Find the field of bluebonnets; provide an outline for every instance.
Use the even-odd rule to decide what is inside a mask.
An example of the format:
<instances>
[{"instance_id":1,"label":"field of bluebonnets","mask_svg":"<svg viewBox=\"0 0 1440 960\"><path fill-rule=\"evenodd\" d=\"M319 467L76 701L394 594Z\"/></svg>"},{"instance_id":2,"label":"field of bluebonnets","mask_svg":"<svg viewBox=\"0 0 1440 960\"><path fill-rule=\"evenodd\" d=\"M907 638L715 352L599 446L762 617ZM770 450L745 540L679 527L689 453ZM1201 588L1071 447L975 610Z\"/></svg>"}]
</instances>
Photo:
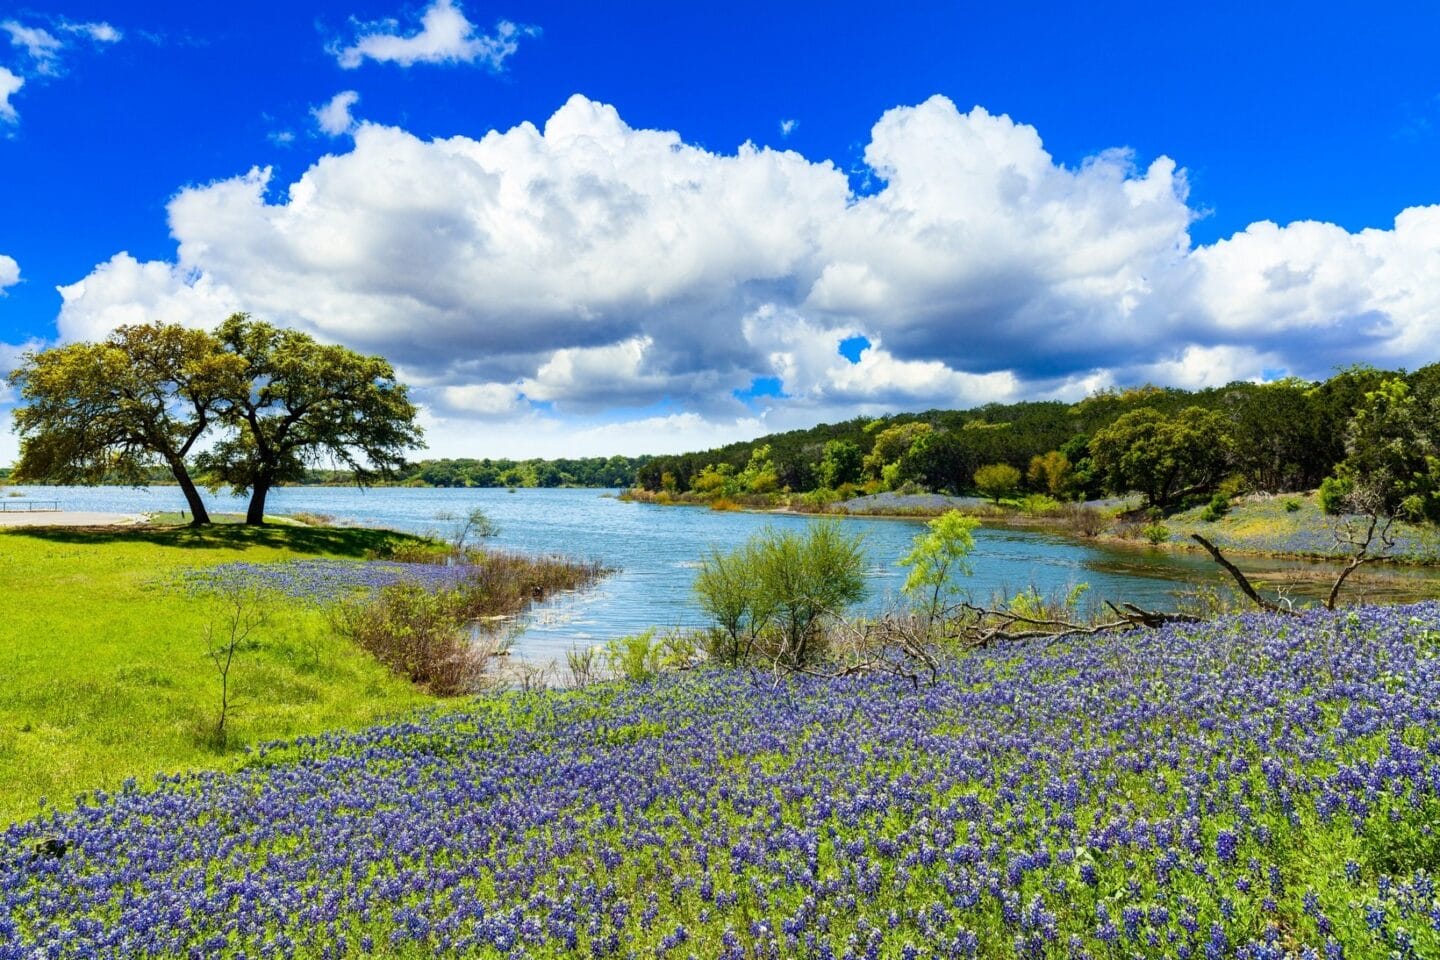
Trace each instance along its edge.
<instances>
[{"instance_id":1,"label":"field of bluebonnets","mask_svg":"<svg viewBox=\"0 0 1440 960\"><path fill-rule=\"evenodd\" d=\"M918 689L888 676L774 678L746 671L699 671L637 684L478 697L469 708L361 731L268 745L239 774L199 773L83 798L75 809L9 828L0 839L0 957L698 957L916 958L949 957L1440 957L1440 908L1433 875L1440 858L1440 603L1284 617L1237 615L1208 624L982 651L957 659L936 685Z\"/></svg>"}]
</instances>

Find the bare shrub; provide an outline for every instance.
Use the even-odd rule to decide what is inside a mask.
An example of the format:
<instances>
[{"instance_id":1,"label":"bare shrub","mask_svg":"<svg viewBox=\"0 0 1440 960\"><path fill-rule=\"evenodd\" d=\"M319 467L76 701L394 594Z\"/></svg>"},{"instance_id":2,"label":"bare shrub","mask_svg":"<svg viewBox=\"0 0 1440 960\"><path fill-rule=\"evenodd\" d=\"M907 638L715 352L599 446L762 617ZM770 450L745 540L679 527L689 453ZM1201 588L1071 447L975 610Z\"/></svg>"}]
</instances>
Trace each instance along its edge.
<instances>
[{"instance_id":1,"label":"bare shrub","mask_svg":"<svg viewBox=\"0 0 1440 960\"><path fill-rule=\"evenodd\" d=\"M473 692L485 684L491 659L500 652L496 642L477 641L463 625L465 618L458 613L462 603L456 591L432 592L414 584L398 584L383 588L368 598L347 601L334 607L335 628L396 672L440 696L455 696Z\"/></svg>"}]
</instances>

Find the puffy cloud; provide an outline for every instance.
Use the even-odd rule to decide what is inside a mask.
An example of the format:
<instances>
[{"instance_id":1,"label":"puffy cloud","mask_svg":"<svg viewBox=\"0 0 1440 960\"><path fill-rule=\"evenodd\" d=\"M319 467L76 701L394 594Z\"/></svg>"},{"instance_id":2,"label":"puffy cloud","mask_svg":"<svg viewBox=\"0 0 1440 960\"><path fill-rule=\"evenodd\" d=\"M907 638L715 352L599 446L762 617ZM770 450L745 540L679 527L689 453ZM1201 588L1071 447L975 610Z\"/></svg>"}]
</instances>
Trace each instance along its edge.
<instances>
[{"instance_id":1,"label":"puffy cloud","mask_svg":"<svg viewBox=\"0 0 1440 960\"><path fill-rule=\"evenodd\" d=\"M11 257L0 253L0 295L3 295L4 288L17 284L20 279L20 269L18 263Z\"/></svg>"},{"instance_id":2,"label":"puffy cloud","mask_svg":"<svg viewBox=\"0 0 1440 960\"><path fill-rule=\"evenodd\" d=\"M58 57L65 44L61 40L42 28L26 26L14 20L7 20L0 24L0 28L9 34L12 46L23 49L33 63L35 71L41 74L53 74L58 72L59 64Z\"/></svg>"},{"instance_id":3,"label":"puffy cloud","mask_svg":"<svg viewBox=\"0 0 1440 960\"><path fill-rule=\"evenodd\" d=\"M356 125L350 109L360 100L360 95L355 90L348 90L338 93L327 103L311 110L321 131L330 136L338 136L351 131Z\"/></svg>"},{"instance_id":4,"label":"puffy cloud","mask_svg":"<svg viewBox=\"0 0 1440 960\"><path fill-rule=\"evenodd\" d=\"M109 332L122 325L151 322L175 323L196 328L212 327L225 317L242 308L240 296L204 274L188 272L171 264L155 261L141 263L124 251L96 267L85 279L58 288L63 303L58 323L60 336L65 341L103 339Z\"/></svg>"},{"instance_id":5,"label":"puffy cloud","mask_svg":"<svg viewBox=\"0 0 1440 960\"><path fill-rule=\"evenodd\" d=\"M977 108L964 113L943 97L889 111L875 124L865 157L881 187L859 196L834 164L746 144L727 154L688 144L676 132L630 128L612 107L576 95L543 124L425 142L397 128L361 123L347 152L322 158L290 184L275 184L268 169L180 192L167 208L178 249L175 262L140 263L121 253L63 292L62 336L93 336L122 321L160 317L206 326L238 308L391 358L440 420L525 421L538 438L557 423L624 432L624 409L656 444L696 416L731 438L758 416L737 398L758 378L779 377L784 395L751 399L767 427L873 412L1046 396L1077 397L1097 387L1146 379L1195 386L1283 371L1314 377L1349 359L1415 365L1435 359L1440 323L1440 207L1407 209L1390 229L1351 233L1327 223L1259 224L1211 246L1192 246L1185 174L1165 156L1141 165L1126 151L1108 151L1072 167L1054 161L1034 128ZM860 335L871 344L854 362L840 354L840 342Z\"/></svg>"},{"instance_id":6,"label":"puffy cloud","mask_svg":"<svg viewBox=\"0 0 1440 960\"><path fill-rule=\"evenodd\" d=\"M361 26L353 44L332 50L342 68L351 69L358 67L367 59L408 67L416 63L458 63L479 64L495 71L502 69L505 60L517 51L520 36L537 34L536 28L520 26L507 20L498 21L493 36L480 33L452 0L434 0L422 15L420 31L406 35L396 33L400 28L396 21L388 20Z\"/></svg>"},{"instance_id":7,"label":"puffy cloud","mask_svg":"<svg viewBox=\"0 0 1440 960\"><path fill-rule=\"evenodd\" d=\"M124 38L122 32L107 22L102 22L77 23L67 22L62 23L61 28L66 31L84 36L97 43L104 44L113 44Z\"/></svg>"},{"instance_id":8,"label":"puffy cloud","mask_svg":"<svg viewBox=\"0 0 1440 960\"><path fill-rule=\"evenodd\" d=\"M63 74L62 53L74 45L74 41L66 36L58 36L46 29L11 19L0 22L0 30L9 36L11 46L24 52L29 65L19 65L20 75L5 67L0 67L0 122L15 124L19 122L19 115L9 98L21 89L27 77L51 78ZM64 34L86 37L98 44L117 43L123 35L108 23L76 23L60 20L57 28Z\"/></svg>"},{"instance_id":9,"label":"puffy cloud","mask_svg":"<svg viewBox=\"0 0 1440 960\"><path fill-rule=\"evenodd\" d=\"M21 89L24 84L24 80L4 67L0 67L0 120L13 124L19 121L19 114L10 102L10 97Z\"/></svg>"}]
</instances>

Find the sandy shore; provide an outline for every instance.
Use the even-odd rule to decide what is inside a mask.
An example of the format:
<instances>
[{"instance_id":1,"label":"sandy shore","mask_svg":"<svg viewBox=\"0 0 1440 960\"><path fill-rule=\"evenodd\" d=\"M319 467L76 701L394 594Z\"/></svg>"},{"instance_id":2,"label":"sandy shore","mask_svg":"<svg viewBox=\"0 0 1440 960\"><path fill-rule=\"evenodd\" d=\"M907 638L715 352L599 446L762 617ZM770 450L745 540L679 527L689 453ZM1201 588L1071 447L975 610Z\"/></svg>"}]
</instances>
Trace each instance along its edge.
<instances>
[{"instance_id":1,"label":"sandy shore","mask_svg":"<svg viewBox=\"0 0 1440 960\"><path fill-rule=\"evenodd\" d=\"M144 514L131 514L77 511L14 511L0 513L0 528L35 526L99 526L135 524L145 519Z\"/></svg>"}]
</instances>

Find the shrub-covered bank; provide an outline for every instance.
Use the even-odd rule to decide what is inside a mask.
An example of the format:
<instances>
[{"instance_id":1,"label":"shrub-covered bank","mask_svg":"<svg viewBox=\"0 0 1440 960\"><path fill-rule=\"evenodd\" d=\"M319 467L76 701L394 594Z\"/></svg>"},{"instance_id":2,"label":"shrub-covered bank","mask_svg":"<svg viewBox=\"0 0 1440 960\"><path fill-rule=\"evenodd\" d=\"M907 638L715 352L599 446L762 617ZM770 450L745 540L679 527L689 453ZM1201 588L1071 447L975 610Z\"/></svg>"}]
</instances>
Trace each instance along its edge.
<instances>
[{"instance_id":1,"label":"shrub-covered bank","mask_svg":"<svg viewBox=\"0 0 1440 960\"><path fill-rule=\"evenodd\" d=\"M0 957L268 956L689 957L1426 957L1440 950L1433 867L1440 858L1440 604L1287 617L1239 616L1209 624L971 653L919 692L890 676L768 678L741 671L710 671L621 687L485 697L463 711L269 746L241 773L190 775L90 798L76 810L17 825L0 838Z\"/></svg>"}]
</instances>

